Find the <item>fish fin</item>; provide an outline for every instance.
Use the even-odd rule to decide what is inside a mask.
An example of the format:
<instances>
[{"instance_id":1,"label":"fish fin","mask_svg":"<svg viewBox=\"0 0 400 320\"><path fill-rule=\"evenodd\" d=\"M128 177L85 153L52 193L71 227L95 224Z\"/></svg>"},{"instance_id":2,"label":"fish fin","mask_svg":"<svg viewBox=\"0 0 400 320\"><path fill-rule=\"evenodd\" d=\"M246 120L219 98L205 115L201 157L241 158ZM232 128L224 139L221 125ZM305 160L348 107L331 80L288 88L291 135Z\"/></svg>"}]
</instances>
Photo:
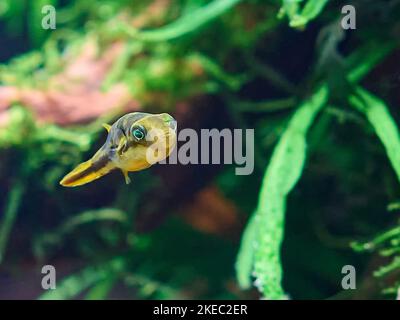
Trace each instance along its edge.
<instances>
[{"instance_id":1,"label":"fish fin","mask_svg":"<svg viewBox=\"0 0 400 320\"><path fill-rule=\"evenodd\" d=\"M121 136L117 149L117 153L120 155L126 151L127 147L127 140L125 136L123 136L122 138Z\"/></svg>"},{"instance_id":2,"label":"fish fin","mask_svg":"<svg viewBox=\"0 0 400 320\"><path fill-rule=\"evenodd\" d=\"M108 159L104 158L100 158L99 160L95 160L91 159L87 161L80 164L63 178L60 182L61 185L67 187L73 187L83 185L99 178L116 168Z\"/></svg>"},{"instance_id":3,"label":"fish fin","mask_svg":"<svg viewBox=\"0 0 400 320\"><path fill-rule=\"evenodd\" d=\"M103 123L102 126L108 131L106 132L110 132L111 127L112 126L106 123Z\"/></svg>"},{"instance_id":4,"label":"fish fin","mask_svg":"<svg viewBox=\"0 0 400 320\"><path fill-rule=\"evenodd\" d=\"M128 174L128 171L121 169L122 172L124 176L125 180L125 181L127 185L131 183L131 180Z\"/></svg>"}]
</instances>

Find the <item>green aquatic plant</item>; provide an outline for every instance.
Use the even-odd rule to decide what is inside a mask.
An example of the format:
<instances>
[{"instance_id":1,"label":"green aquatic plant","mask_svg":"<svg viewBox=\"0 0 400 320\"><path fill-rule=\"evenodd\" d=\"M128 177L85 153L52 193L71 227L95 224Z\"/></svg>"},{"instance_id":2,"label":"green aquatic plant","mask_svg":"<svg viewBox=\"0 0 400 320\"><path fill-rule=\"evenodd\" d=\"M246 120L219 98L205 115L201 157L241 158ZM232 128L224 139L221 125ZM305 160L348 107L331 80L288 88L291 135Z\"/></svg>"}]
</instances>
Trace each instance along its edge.
<instances>
[{"instance_id":1,"label":"green aquatic plant","mask_svg":"<svg viewBox=\"0 0 400 320\"><path fill-rule=\"evenodd\" d=\"M286 197L301 176L306 156L306 134L318 112L327 103L328 93L327 88L323 87L308 101L300 106L292 118L274 151L265 174L261 191L259 203L251 223L247 228L251 228L251 235L245 235L252 240L246 239L246 246L241 248L238 259L241 262L237 265L238 279L250 278L254 269L255 284L267 299L278 299L284 297L284 292L281 286L282 276L280 257L280 250L284 232L284 218L286 203ZM245 284L248 280L240 281ZM247 259L241 255L247 255ZM248 254L254 252L252 256Z\"/></svg>"},{"instance_id":2,"label":"green aquatic plant","mask_svg":"<svg viewBox=\"0 0 400 320\"><path fill-rule=\"evenodd\" d=\"M282 0L282 6L280 10L279 15L282 19L285 15L289 18L289 26L298 28L301 27L305 27L308 23L319 15L327 4L329 0L309 0L305 1L301 0Z\"/></svg>"},{"instance_id":3,"label":"green aquatic plant","mask_svg":"<svg viewBox=\"0 0 400 320\"><path fill-rule=\"evenodd\" d=\"M0 128L1 176L5 197L1 199L0 242L0 266L12 270L23 257L9 247L19 245L14 237L16 231L32 247L31 252L38 264L58 259L59 253L84 262L60 280L56 290L42 293L39 299L104 299L112 296L113 289L123 283L134 298L256 298L252 291L237 290L256 287L264 299L335 297L340 291L340 268L346 261L364 269L368 259L360 251L378 252L391 261L382 261L373 278L383 282L383 291L393 297L400 284L389 277L399 271L398 222L381 212L388 201L393 214L398 209L400 169L399 115L389 86L385 88L389 59L400 48L395 36L399 20L380 5L364 6L354 1L361 19L375 10L387 18L381 29L367 23L347 35L339 27L343 1L292 0L272 1L255 0L121 1L72 0L57 8L57 31L49 32L37 27L41 16L37 10L44 1L22 2L12 6L8 0L0 4L0 14L7 28L18 34L23 11L29 6L33 11L26 19L32 50L1 65L0 80L3 87L21 89L1 111L8 123ZM242 220L249 220L240 237L237 229L227 236L222 232L212 235L201 229L191 217L169 218L163 226L150 232L136 232L141 213L145 215L155 207L154 190L164 183L153 171L138 176L134 189L122 186L113 180L77 192L58 189L58 180L70 169L97 149L104 136L101 123L112 121L123 113L127 101L133 102L133 108L154 112L188 113L189 127L204 113L206 119L219 117L223 127L256 128L255 173L249 177L235 176L230 168L225 168L212 180L204 175L204 184L217 183L223 197L230 205L215 204L227 215L219 218L228 226L229 216L238 226ZM87 114L69 121L65 115L47 119L41 112L43 105L55 110L77 106L75 112L89 109L115 94L116 88L126 94L105 112ZM205 112L192 101L199 99L203 105L210 95L219 98L212 110L226 110L223 116ZM77 61L85 65L95 78L69 79ZM157 210L164 213L181 213L177 207L170 208L168 202L179 202L179 207L187 208L187 199L166 200ZM181 178L185 193L195 183ZM377 73L384 80L370 81L371 73ZM62 104L70 96L83 98L70 103ZM86 99L98 95L96 102L88 104ZM349 243L361 239L373 239L358 241L350 251ZM379 293L372 292L369 297L380 297ZM310 261L312 255L324 258ZM334 219L327 217L335 209Z\"/></svg>"}]
</instances>

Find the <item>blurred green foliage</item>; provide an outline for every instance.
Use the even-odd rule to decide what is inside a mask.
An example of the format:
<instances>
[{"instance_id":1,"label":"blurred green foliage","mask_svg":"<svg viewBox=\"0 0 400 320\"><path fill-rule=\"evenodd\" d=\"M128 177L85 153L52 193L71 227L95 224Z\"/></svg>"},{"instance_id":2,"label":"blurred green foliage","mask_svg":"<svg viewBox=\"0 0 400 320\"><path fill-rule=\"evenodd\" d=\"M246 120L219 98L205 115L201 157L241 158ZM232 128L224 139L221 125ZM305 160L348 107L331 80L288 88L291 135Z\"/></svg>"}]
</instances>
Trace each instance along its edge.
<instances>
[{"instance_id":1,"label":"blurred green foliage","mask_svg":"<svg viewBox=\"0 0 400 320\"><path fill-rule=\"evenodd\" d=\"M78 51L93 38L101 51L116 41L122 41L125 49L114 62L101 87L105 92L117 83L123 82L145 109L174 111L178 102L200 95L212 94L221 97L237 127L256 129L256 171L249 177L235 176L231 167L225 168L214 181L248 221L241 240L201 232L174 216L156 230L145 234L134 232L135 219L143 205L142 195L160 183L152 172L145 171L135 175L135 186L128 188L114 181L84 190L59 190L58 179L70 168L96 149L103 133L100 124L114 118L116 114L106 115L90 124L63 128L52 124L38 125L29 109L19 104L11 107L9 124L0 133L3 191L10 190L4 199L0 232L0 263L7 263L6 251L11 239L18 212L24 213L24 226L17 228L32 245L25 256L33 255L38 265L59 257L60 252L83 261L84 268L63 278L55 290L43 293L41 299L66 299L71 298L104 299L112 296L113 289L121 284L129 288L132 298L251 298L259 296L252 292L239 290L257 287L261 297L270 299L309 298L394 297L399 287L400 234L397 220L400 172L400 145L396 91L391 88L387 60L400 49L398 39L400 3L390 1L390 9L382 2L352 1L357 9L357 30L345 32L339 28L343 1L182 0L163 7L160 17L146 16L146 26L136 27L126 17L139 17L153 1L52 1L57 8L57 31L51 32L39 28L41 1L6 1L0 5L0 16L9 34L22 34L26 24L32 51L16 57L0 67L1 85L45 89L52 77L65 67L65 54ZM358 279L358 290L346 293L340 288L341 266L354 263L366 279ZM5 269L12 269L22 258L9 250L12 258ZM379 282L378 290L367 292L363 282ZM364 271L375 260L380 268L371 275ZM369 75L374 72L380 77L378 85ZM383 20L370 23L372 16ZM38 217L51 221L38 223ZM40 198L49 199L42 204Z\"/></svg>"}]
</instances>

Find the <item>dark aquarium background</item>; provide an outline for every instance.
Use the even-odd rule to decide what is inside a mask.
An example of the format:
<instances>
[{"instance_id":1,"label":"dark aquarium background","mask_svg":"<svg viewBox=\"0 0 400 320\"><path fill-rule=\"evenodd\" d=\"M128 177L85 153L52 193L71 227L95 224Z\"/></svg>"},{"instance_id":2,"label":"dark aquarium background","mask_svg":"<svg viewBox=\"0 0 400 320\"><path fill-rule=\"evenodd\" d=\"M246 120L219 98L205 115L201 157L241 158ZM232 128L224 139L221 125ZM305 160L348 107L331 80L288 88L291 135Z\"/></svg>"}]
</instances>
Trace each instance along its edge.
<instances>
[{"instance_id":1,"label":"dark aquarium background","mask_svg":"<svg viewBox=\"0 0 400 320\"><path fill-rule=\"evenodd\" d=\"M400 1L253 0L0 0L0 299L394 299L400 294L400 134ZM133 111L168 112L177 119L179 128L255 129L254 172L250 175L235 175L235 165L156 165L146 170L130 174L133 183L126 185L121 172L115 172L82 187L66 188L59 185L60 179L80 162L88 159L102 144L107 134L101 123L111 123L124 114ZM44 290L41 286L45 264L56 268L56 290ZM346 4L355 7L355 29L344 30L342 24L349 13L341 10ZM356 288L347 290L341 285L349 282L347 269L356 271ZM49 30L51 7L55 8L56 28Z\"/></svg>"}]
</instances>

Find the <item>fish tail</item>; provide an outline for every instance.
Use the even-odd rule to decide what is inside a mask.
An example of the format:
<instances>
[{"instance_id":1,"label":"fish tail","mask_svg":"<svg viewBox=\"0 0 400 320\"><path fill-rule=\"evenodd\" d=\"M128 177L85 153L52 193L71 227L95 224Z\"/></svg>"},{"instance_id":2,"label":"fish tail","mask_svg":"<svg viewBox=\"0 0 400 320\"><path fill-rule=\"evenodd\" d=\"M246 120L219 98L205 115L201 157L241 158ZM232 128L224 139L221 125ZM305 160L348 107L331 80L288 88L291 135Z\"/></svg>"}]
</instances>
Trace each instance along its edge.
<instances>
[{"instance_id":1,"label":"fish tail","mask_svg":"<svg viewBox=\"0 0 400 320\"><path fill-rule=\"evenodd\" d=\"M101 157L94 157L91 159L80 164L63 178L60 182L61 185L67 187L73 187L83 185L99 178L110 172L112 170L116 168L110 160L105 156Z\"/></svg>"}]
</instances>

